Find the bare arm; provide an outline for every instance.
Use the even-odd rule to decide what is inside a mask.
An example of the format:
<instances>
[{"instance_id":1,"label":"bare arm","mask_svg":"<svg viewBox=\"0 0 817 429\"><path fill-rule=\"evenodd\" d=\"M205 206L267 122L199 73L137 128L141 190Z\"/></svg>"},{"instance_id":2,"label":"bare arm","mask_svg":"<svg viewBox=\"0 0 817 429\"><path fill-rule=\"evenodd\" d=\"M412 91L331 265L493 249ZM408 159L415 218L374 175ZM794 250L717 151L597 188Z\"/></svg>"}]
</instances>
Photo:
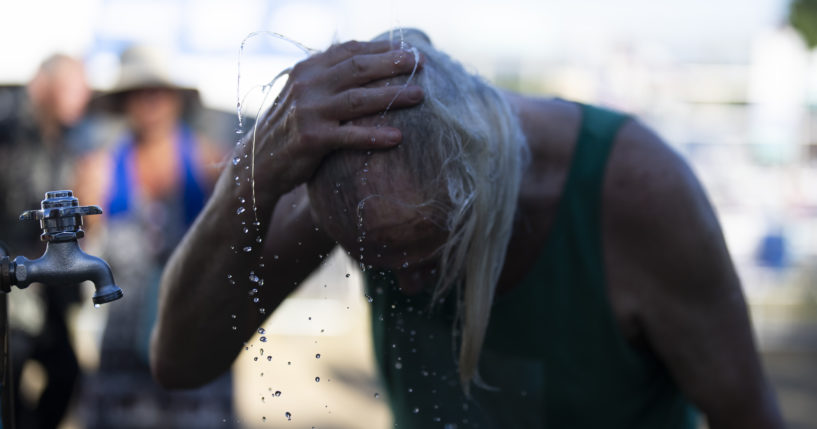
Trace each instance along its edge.
<instances>
[{"instance_id":1,"label":"bare arm","mask_svg":"<svg viewBox=\"0 0 817 429\"><path fill-rule=\"evenodd\" d=\"M646 341L664 363L682 390L705 415L712 429L735 428L782 428L783 424L773 391L765 377L754 341L751 326L739 281L727 250L718 221L699 183L684 162L655 136L639 124L633 122L623 127L612 156L605 186L605 228L607 232L608 264L611 282L630 282L638 324Z\"/></svg>"},{"instance_id":2,"label":"bare arm","mask_svg":"<svg viewBox=\"0 0 817 429\"><path fill-rule=\"evenodd\" d=\"M168 262L161 283L158 320L152 336L151 363L153 374L162 385L172 388L196 387L213 379L228 369L246 341L257 327L317 264L317 254L327 252L334 243L319 231L315 232L308 218L308 208L303 189L295 189L310 178L325 155L338 148L359 148L374 149L392 146L400 142L400 130L350 125L349 120L382 111L394 99L394 107L412 106L422 100L422 90L412 86L402 91L396 87L364 88L369 82L411 71L414 62L412 53L393 49L388 42L361 43L351 42L335 46L296 65L279 97L279 102L259 119L255 144L256 154L255 177L259 236L264 237L263 270L260 265L251 207L251 186L245 181L250 171L244 168L250 158L243 157L252 147L251 135L234 151L244 164L228 165L221 174L211 198ZM266 280L263 286L248 281L250 269ZM244 206L247 211L237 216L238 206ZM250 252L243 252L246 246L254 247ZM243 226L251 231L243 235ZM242 185L235 186L236 176Z\"/></svg>"}]
</instances>

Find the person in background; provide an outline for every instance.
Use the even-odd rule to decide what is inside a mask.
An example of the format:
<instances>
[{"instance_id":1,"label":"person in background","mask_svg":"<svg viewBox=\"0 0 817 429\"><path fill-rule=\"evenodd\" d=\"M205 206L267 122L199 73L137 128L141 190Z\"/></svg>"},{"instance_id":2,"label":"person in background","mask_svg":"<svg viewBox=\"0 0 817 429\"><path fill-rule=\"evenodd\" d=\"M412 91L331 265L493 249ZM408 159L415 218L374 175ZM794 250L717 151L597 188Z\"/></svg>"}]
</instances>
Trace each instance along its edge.
<instances>
[{"instance_id":1,"label":"person in background","mask_svg":"<svg viewBox=\"0 0 817 429\"><path fill-rule=\"evenodd\" d=\"M223 419L232 420L230 376L223 377L212 385L194 392L172 393L165 391L151 379L148 362L148 340L155 318L159 276L170 253L204 205L216 177L216 164L222 161L222 153L219 147L195 131L188 123L199 107L197 90L177 85L170 77L167 59L159 49L145 45L134 45L122 52L120 75L115 87L97 102L102 108L124 117L127 129L112 146L92 154L82 161L78 173L77 196L84 201L98 201L105 214L89 220L89 237L101 246L101 255L110 263L118 285L122 287L126 297L120 304L110 308L102 340L99 370L89 381L83 400L83 414L88 428L187 428L224 427Z\"/></svg>"},{"instance_id":2,"label":"person in background","mask_svg":"<svg viewBox=\"0 0 817 429\"><path fill-rule=\"evenodd\" d=\"M26 210L39 208L46 191L71 188L74 162L86 142L80 140L78 129L91 96L82 61L64 54L53 54L43 61L34 76L24 87L0 89L0 239L8 243L12 256L23 255L31 259L39 257L46 247L38 238L41 232L38 222L18 222L19 215ZM36 284L24 291L16 291L9 296L10 339L15 387L15 421L19 428L56 428L66 414L79 376L78 361L69 337L67 314L69 307L80 299L78 285L58 286ZM35 384L33 372L23 370L35 367L37 362L47 383L36 398L21 394Z\"/></svg>"},{"instance_id":3,"label":"person in background","mask_svg":"<svg viewBox=\"0 0 817 429\"><path fill-rule=\"evenodd\" d=\"M774 394L761 367L740 285L716 217L701 186L684 161L643 124L619 112L566 100L528 97L499 91L433 47L425 33L404 29L390 42L388 33L375 41L338 44L295 65L275 105L257 122L255 188L234 185L248 176L241 164L226 166L207 207L171 258L163 276L159 312L151 352L153 374L165 387L188 388L206 383L224 373L270 312L339 244L361 265L371 298L374 347L398 428L695 428L699 411L712 429L781 428L783 424ZM253 255L264 256L265 267L229 246L245 246L237 227L236 207L254 192L264 248L253 247ZM243 279L252 270L266 282L251 280L229 285L228 275ZM233 156L242 157L252 145L237 145Z\"/></svg>"}]
</instances>

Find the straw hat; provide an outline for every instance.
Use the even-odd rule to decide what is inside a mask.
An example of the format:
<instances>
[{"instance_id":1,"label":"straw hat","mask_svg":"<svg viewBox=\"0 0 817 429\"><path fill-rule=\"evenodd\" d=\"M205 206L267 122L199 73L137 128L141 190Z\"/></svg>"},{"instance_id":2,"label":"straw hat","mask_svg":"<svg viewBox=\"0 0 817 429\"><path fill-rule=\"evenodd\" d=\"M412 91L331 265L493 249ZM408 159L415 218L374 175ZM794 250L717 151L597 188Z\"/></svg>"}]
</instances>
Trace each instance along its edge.
<instances>
[{"instance_id":1,"label":"straw hat","mask_svg":"<svg viewBox=\"0 0 817 429\"><path fill-rule=\"evenodd\" d=\"M135 90L163 88L179 91L183 96L186 108L190 108L199 103L199 95L196 89L178 84L171 78L168 59L164 53L155 46L136 44L126 49L120 56L120 70L118 78L114 86L108 91L100 96L98 102L101 109L116 112L121 112L123 108L123 99L126 94Z\"/></svg>"}]
</instances>

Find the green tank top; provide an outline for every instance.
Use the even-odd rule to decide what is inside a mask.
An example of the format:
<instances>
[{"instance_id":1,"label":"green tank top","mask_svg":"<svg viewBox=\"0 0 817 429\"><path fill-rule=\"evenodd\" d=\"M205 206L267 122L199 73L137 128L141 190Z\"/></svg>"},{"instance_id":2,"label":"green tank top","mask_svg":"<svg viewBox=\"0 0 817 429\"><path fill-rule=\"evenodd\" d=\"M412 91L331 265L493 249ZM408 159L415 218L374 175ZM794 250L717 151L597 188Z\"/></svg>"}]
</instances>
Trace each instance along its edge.
<instances>
[{"instance_id":1,"label":"green tank top","mask_svg":"<svg viewBox=\"0 0 817 429\"><path fill-rule=\"evenodd\" d=\"M410 297L401 293L392 273L375 270L366 271L366 286L372 300L372 325L375 351L397 428L473 428L646 428L691 429L695 427L695 412L654 354L631 347L620 333L606 293L601 235L601 196L604 171L615 134L627 116L583 104L581 129L553 227L535 265L520 284L496 298L478 370L487 388L473 387L471 399L464 396L456 369L459 339L454 331L455 298L451 295L429 311L430 290Z\"/></svg>"}]
</instances>

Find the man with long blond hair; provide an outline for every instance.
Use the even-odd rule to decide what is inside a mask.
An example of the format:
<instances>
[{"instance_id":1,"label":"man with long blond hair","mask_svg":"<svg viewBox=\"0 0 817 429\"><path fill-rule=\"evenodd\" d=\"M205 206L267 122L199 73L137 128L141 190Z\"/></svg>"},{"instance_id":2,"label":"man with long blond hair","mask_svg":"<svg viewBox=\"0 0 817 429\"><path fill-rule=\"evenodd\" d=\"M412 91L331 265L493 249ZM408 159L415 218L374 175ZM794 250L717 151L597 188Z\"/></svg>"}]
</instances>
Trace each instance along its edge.
<instances>
[{"instance_id":1,"label":"man with long blond hair","mask_svg":"<svg viewBox=\"0 0 817 429\"><path fill-rule=\"evenodd\" d=\"M399 48L385 35L370 43L351 42L334 46L295 65L276 105L260 118L256 135L255 193L266 264L261 271L267 283L256 291L223 285L227 273L249 271L254 260L228 248L236 240L225 226L236 219L235 201L251 199L252 187L234 186L245 174L240 165L225 169L212 199L173 257L163 277L159 321L153 337L152 360L154 374L165 386L181 388L199 385L224 372L265 317L257 308L274 309L318 264L337 243L361 264L371 297L375 348L398 427L694 428L698 409L713 428L782 427L776 401L760 366L739 284L716 219L699 184L683 161L641 123L617 112L557 99L538 99L500 92L434 48L421 31L403 30ZM252 145L238 145L236 156L242 157ZM227 320L240 313L235 331Z\"/></svg>"}]
</instances>

